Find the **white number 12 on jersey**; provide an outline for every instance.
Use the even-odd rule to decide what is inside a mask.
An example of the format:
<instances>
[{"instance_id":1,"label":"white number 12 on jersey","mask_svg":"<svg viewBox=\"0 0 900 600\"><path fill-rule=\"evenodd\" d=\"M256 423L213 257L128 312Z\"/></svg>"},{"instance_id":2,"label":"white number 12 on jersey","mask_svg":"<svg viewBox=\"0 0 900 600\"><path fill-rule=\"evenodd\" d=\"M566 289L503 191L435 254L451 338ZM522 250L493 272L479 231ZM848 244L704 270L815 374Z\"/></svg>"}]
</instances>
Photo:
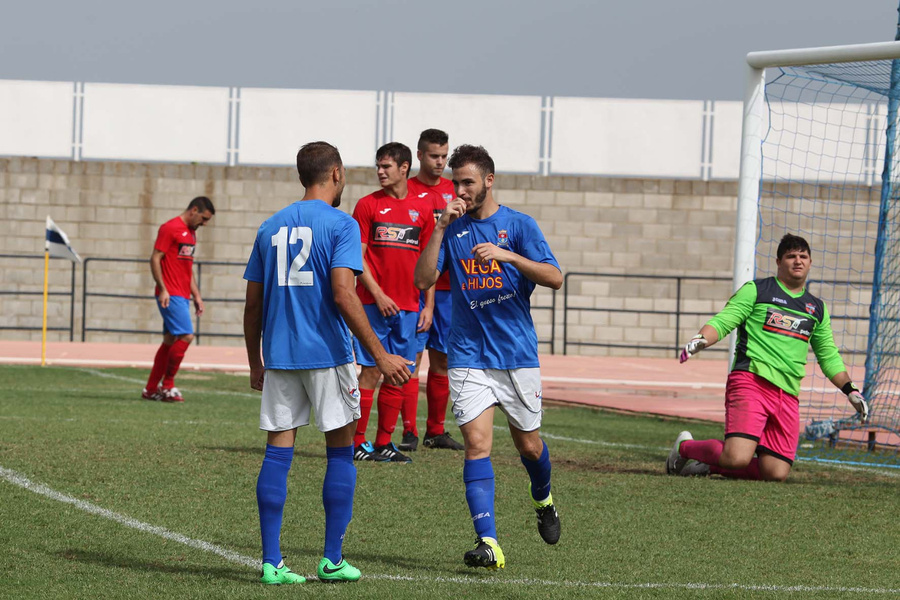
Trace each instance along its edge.
<instances>
[{"instance_id":1,"label":"white number 12 on jersey","mask_svg":"<svg viewBox=\"0 0 900 600\"><path fill-rule=\"evenodd\" d=\"M281 227L276 235L271 236L272 246L277 248L278 286L314 286L313 271L301 271L310 256L312 237L312 229L308 227L291 227L289 236L288 227ZM292 262L289 269L287 268L288 256L288 245L294 245L299 240L303 243L299 253Z\"/></svg>"}]
</instances>

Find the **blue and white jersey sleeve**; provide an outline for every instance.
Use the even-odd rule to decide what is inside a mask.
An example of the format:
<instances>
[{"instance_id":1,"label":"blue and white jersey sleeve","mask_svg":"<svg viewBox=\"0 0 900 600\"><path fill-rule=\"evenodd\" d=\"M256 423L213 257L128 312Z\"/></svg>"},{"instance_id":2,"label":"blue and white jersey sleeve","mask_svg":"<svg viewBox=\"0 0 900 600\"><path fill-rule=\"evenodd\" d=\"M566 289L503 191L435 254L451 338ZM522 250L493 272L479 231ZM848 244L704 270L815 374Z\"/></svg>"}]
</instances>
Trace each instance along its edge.
<instances>
[{"instance_id":1,"label":"blue and white jersey sleeve","mask_svg":"<svg viewBox=\"0 0 900 600\"><path fill-rule=\"evenodd\" d=\"M339 231L334 240L334 246L332 256L332 268L344 267L352 270L357 276L363 272L362 253L362 247L360 241L360 229L358 223L353 219L348 217L345 221L344 225Z\"/></svg>"},{"instance_id":2,"label":"blue and white jersey sleeve","mask_svg":"<svg viewBox=\"0 0 900 600\"><path fill-rule=\"evenodd\" d=\"M244 280L263 283L264 279L264 270L259 248L259 232L258 232L243 276Z\"/></svg>"},{"instance_id":3,"label":"blue and white jersey sleeve","mask_svg":"<svg viewBox=\"0 0 900 600\"><path fill-rule=\"evenodd\" d=\"M536 222L532 217L520 213L520 218L516 224L517 234L514 238L516 242L516 253L534 262L554 264L559 270L559 265L548 244L542 232Z\"/></svg>"}]
</instances>

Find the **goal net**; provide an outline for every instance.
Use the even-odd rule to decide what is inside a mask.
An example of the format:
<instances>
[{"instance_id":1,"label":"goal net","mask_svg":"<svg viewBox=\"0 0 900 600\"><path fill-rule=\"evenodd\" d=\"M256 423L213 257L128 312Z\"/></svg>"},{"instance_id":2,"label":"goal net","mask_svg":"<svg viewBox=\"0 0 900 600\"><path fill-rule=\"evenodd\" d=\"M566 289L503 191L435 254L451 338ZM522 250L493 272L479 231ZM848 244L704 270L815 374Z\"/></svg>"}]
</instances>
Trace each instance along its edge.
<instances>
[{"instance_id":1,"label":"goal net","mask_svg":"<svg viewBox=\"0 0 900 600\"><path fill-rule=\"evenodd\" d=\"M807 289L827 303L835 339L853 380L863 385L872 416L867 424L860 423L846 397L823 376L812 355L801 393L801 440L798 456L802 459L900 466L900 221L900 169L896 138L899 60L884 59L774 67L766 71L761 120L761 160L759 166L757 219L754 243L756 278L774 273L777 246L784 233L798 234L810 242L813 262Z\"/></svg>"}]
</instances>

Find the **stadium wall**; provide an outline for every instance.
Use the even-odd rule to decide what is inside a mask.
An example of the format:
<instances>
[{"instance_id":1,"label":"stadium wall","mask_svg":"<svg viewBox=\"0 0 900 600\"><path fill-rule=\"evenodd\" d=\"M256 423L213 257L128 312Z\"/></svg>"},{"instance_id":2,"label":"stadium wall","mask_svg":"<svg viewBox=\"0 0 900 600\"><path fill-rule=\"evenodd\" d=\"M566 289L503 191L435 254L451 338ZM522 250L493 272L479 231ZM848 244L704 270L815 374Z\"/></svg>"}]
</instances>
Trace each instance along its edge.
<instances>
[{"instance_id":1,"label":"stadium wall","mask_svg":"<svg viewBox=\"0 0 900 600\"><path fill-rule=\"evenodd\" d=\"M193 196L211 196L218 211L211 224L199 231L198 261L234 262L238 265L207 265L200 283L209 307L200 324L205 343L239 345L245 285L241 276L258 225L273 212L299 198L302 191L293 168L57 160L0 157L0 213L3 217L0 254L40 255L43 251L44 221L48 213L69 236L76 251L89 260L87 283L91 294L114 293L144 297L133 299L89 297L85 313L87 327L158 332L161 320L149 295L153 292L148 260L158 225L180 213ZM499 174L494 188L499 202L536 217L566 273L575 272L704 277L722 277L720 282L683 282L681 311L711 316L729 295L734 233L736 182ZM635 311L623 312L569 311L567 341L621 345L649 343L668 345L700 325L705 316L683 316L676 336L674 314L676 293L674 280L629 280L581 277L566 281L569 306ZM41 327L41 297L15 294L42 289L41 261L2 258L0 272L3 285L0 308L5 327ZM357 199L378 188L373 168L350 168L342 209L351 212ZM569 345L568 354L667 356L668 351ZM87 332L87 341L154 342L159 334ZM64 297L53 297L50 307L50 327L68 325L69 303ZM68 289L71 274L66 262L53 261L52 290ZM84 267L77 268L75 330L80 340ZM551 311L533 311L540 339L550 340ZM557 295L556 352L562 352L563 292ZM39 339L40 331L4 330L3 339ZM871 201L856 210L877 214L878 188L864 188ZM536 306L550 306L551 292L539 288L533 299ZM68 340L68 332L52 332L50 340ZM131 259L135 262L109 262L97 259ZM828 193L810 186L809 194Z\"/></svg>"}]
</instances>

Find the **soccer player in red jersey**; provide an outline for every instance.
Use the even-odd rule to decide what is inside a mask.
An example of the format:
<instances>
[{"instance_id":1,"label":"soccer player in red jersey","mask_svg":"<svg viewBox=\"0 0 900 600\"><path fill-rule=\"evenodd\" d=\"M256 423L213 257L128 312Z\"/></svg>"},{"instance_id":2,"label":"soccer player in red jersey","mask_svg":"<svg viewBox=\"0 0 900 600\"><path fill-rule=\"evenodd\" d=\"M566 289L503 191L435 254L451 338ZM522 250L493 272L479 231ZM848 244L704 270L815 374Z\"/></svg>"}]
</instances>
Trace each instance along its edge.
<instances>
[{"instance_id":1,"label":"soccer player in red jersey","mask_svg":"<svg viewBox=\"0 0 900 600\"><path fill-rule=\"evenodd\" d=\"M372 327L387 351L414 362L416 355L416 329L419 324L419 290L414 286L413 275L415 265L434 228L433 203L430 192L421 198L408 189L407 181L411 160L411 150L401 143L391 142L379 148L376 154L376 169L382 189L360 199L352 215L360 226L364 271L358 278L357 291ZM403 402L404 388L383 382L378 398L378 424L374 447L365 436L375 388L381 376L373 359L359 344L355 343L357 362L361 367L359 379L361 399L361 416L357 423L354 458L360 460L411 462L410 458L402 454L391 440ZM430 327L430 315L426 315L424 329Z\"/></svg>"},{"instance_id":2,"label":"soccer player in red jersey","mask_svg":"<svg viewBox=\"0 0 900 600\"><path fill-rule=\"evenodd\" d=\"M173 382L186 351L193 339L193 325L190 313L190 303L192 297L197 315L203 314L204 306L192 269L196 239L196 230L208 223L215 213L215 209L209 198L202 196L193 199L183 213L160 226L150 261L151 272L156 284L156 300L164 322L163 341L156 354L147 384L142 393L142 399L170 402L184 402L183 396Z\"/></svg>"},{"instance_id":3,"label":"soccer player in red jersey","mask_svg":"<svg viewBox=\"0 0 900 600\"><path fill-rule=\"evenodd\" d=\"M420 302L420 317L417 330L417 352L415 369L409 382L404 389L404 401L402 416L404 432L399 448L404 451L415 451L418 444L418 432L416 424L419 385L418 371L424 349L428 347L429 365L426 392L428 413L423 443L424 447L463 450L465 446L450 437L444 426L449 394L447 367L447 339L449 332L451 311L449 273L445 272L438 279L433 289L433 308L428 306L425 291ZM425 198L427 192L431 192L435 222L439 219L446 206L455 196L453 183L442 176L447 160L449 149L449 134L437 129L425 129L420 135L417 146L417 156L420 167L417 175L408 181L408 188L419 197ZM430 307L432 320L430 329L424 328L423 320Z\"/></svg>"}]
</instances>

